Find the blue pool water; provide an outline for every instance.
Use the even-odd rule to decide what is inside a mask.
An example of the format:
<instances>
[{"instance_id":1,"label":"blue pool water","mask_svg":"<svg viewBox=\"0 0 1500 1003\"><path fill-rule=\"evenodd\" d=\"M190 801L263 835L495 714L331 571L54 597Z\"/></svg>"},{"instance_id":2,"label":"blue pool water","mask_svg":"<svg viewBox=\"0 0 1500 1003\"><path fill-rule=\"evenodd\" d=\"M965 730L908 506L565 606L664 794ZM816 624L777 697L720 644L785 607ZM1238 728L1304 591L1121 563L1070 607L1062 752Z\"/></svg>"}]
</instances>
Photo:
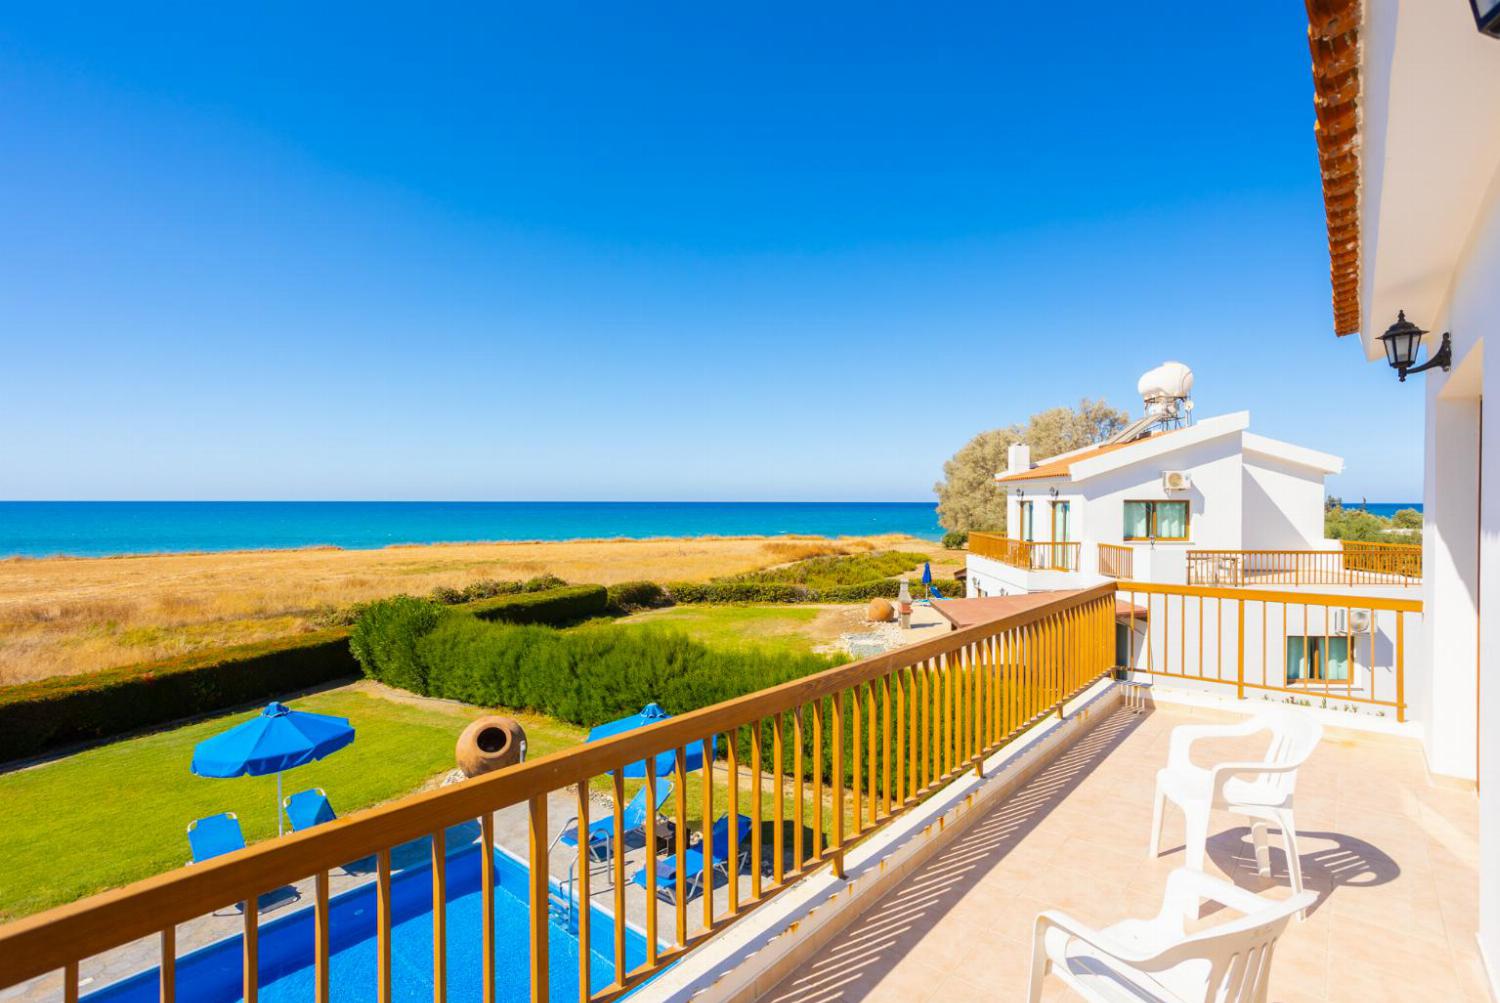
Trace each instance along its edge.
<instances>
[{"instance_id":1,"label":"blue pool water","mask_svg":"<svg viewBox=\"0 0 1500 1003\"><path fill-rule=\"evenodd\" d=\"M288 548L327 545L354 549L441 542L798 534L827 536L902 533L933 539L941 536L934 503L584 502L0 502L0 556L105 556L136 553Z\"/></svg>"},{"instance_id":2,"label":"blue pool water","mask_svg":"<svg viewBox=\"0 0 1500 1003\"><path fill-rule=\"evenodd\" d=\"M425 866L406 869L393 878L392 981L395 1001L430 1001L433 962L431 869ZM335 897L330 902L330 981L333 1000L363 1003L376 998L376 943L374 887L370 883ZM482 976L480 850L477 845L448 857L447 952L450 1001L481 1000ZM313 914L308 906L261 924L259 946L260 999L268 1003L313 1000ZM529 999L529 910L525 866L497 849L495 895L497 1000L521 1002ZM225 1003L241 999L241 938L235 935L177 959L177 998L199 1003ZM578 997L579 943L575 926L554 916L549 933L550 998L575 1001ZM613 982L613 919L595 907L591 924L591 984L595 992ZM159 998L159 972L155 969L84 995L89 1003L151 1003ZM645 938L632 928L627 935L627 966L632 969L645 961Z\"/></svg>"}]
</instances>

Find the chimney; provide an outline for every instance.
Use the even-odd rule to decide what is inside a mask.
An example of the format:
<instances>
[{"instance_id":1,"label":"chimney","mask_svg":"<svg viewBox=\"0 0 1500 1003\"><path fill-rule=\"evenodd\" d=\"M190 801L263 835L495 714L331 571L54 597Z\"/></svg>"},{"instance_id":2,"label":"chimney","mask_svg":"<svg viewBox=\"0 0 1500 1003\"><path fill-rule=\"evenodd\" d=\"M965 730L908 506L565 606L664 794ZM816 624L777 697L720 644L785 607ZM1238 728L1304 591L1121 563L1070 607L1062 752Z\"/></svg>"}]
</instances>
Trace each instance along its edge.
<instances>
[{"instance_id":1,"label":"chimney","mask_svg":"<svg viewBox=\"0 0 1500 1003\"><path fill-rule=\"evenodd\" d=\"M1013 443L1008 448L1008 463L1006 473L1014 473L1031 469L1031 462L1029 445L1022 443Z\"/></svg>"}]
</instances>

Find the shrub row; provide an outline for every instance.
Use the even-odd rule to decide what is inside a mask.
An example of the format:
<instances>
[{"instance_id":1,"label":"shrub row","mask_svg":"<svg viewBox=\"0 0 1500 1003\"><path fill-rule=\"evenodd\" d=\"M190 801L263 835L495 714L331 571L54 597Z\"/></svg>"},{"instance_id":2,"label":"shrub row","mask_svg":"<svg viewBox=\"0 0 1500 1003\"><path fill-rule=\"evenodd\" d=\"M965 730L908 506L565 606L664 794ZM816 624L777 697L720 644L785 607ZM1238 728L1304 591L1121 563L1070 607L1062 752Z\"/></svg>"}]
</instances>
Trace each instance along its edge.
<instances>
[{"instance_id":1,"label":"shrub row","mask_svg":"<svg viewBox=\"0 0 1500 1003\"><path fill-rule=\"evenodd\" d=\"M498 597L462 605L455 609L480 619L519 624L565 624L579 622L605 613L608 605L607 589L600 585L578 585L555 588L548 591Z\"/></svg>"},{"instance_id":2,"label":"shrub row","mask_svg":"<svg viewBox=\"0 0 1500 1003\"><path fill-rule=\"evenodd\" d=\"M374 604L356 626L353 647L367 676L418 693L481 706L501 706L538 712L582 726L592 726L636 712L648 702L656 702L671 714L681 714L831 668L842 660L828 656L713 649L671 628L655 626L626 630L610 623L590 624L565 632L546 627L490 624L457 614L431 602L403 597ZM803 707L802 773L812 775L813 758L811 706ZM773 717L761 722L763 767L772 768ZM832 728L822 729L822 774L832 779ZM751 759L750 728L741 727L735 735L743 763ZM845 730L845 781L852 780L852 731ZM794 735L791 713L781 715L784 736ZM856 712L848 694L843 695L846 721ZM795 769L796 754L787 747L787 767ZM825 720L830 720L830 701L824 698Z\"/></svg>"},{"instance_id":3,"label":"shrub row","mask_svg":"<svg viewBox=\"0 0 1500 1003\"><path fill-rule=\"evenodd\" d=\"M552 590L565 586L566 581L549 574L526 580L499 580L487 579L474 582L462 589L439 585L431 591L430 596L434 601L447 605L473 603L480 600L522 593L532 593Z\"/></svg>"},{"instance_id":4,"label":"shrub row","mask_svg":"<svg viewBox=\"0 0 1500 1003\"><path fill-rule=\"evenodd\" d=\"M36 755L62 745L105 738L191 716L267 698L359 674L359 666L349 652L349 630L328 630L293 638L233 647L77 676L52 678L0 690L0 761Z\"/></svg>"},{"instance_id":5,"label":"shrub row","mask_svg":"<svg viewBox=\"0 0 1500 1003\"><path fill-rule=\"evenodd\" d=\"M854 585L913 571L928 559L926 554L888 550L862 554L808 558L780 567L729 577L718 581L779 583L803 585L815 590Z\"/></svg>"},{"instance_id":6,"label":"shrub row","mask_svg":"<svg viewBox=\"0 0 1500 1003\"><path fill-rule=\"evenodd\" d=\"M654 582L641 580L619 583L609 586L607 591L608 605L613 610L625 612L671 605L672 599L664 587Z\"/></svg>"},{"instance_id":7,"label":"shrub row","mask_svg":"<svg viewBox=\"0 0 1500 1003\"><path fill-rule=\"evenodd\" d=\"M816 589L796 584L766 583L732 580L668 583L664 590L670 601L683 604L706 603L796 603L815 602L848 603L863 602L875 597L894 598L899 594L899 580L886 578L862 582L857 584ZM963 596L963 584L952 579L934 579L933 586L945 597ZM914 598L922 598L927 594L920 582L912 582L909 587Z\"/></svg>"},{"instance_id":8,"label":"shrub row","mask_svg":"<svg viewBox=\"0 0 1500 1003\"><path fill-rule=\"evenodd\" d=\"M675 631L650 628L627 630L605 623L564 631L544 627L486 623L419 600L402 599L374 604L355 626L352 648L367 676L412 691L483 706L502 706L539 712L580 725L591 725L636 712L647 702L656 702L671 714L681 713L828 668L838 661L827 656L716 650Z\"/></svg>"},{"instance_id":9,"label":"shrub row","mask_svg":"<svg viewBox=\"0 0 1500 1003\"><path fill-rule=\"evenodd\" d=\"M106 738L307 688L360 674L360 664L351 652L351 630L335 628L295 637L203 652L77 676L58 677L0 689L0 761L36 755L62 745ZM361 606L360 620L424 611L465 613L481 619L521 623L571 623L599 615L606 610L606 590L600 585L587 585L505 595L453 607L407 596ZM413 654L393 649L378 654L409 682L420 682Z\"/></svg>"}]
</instances>

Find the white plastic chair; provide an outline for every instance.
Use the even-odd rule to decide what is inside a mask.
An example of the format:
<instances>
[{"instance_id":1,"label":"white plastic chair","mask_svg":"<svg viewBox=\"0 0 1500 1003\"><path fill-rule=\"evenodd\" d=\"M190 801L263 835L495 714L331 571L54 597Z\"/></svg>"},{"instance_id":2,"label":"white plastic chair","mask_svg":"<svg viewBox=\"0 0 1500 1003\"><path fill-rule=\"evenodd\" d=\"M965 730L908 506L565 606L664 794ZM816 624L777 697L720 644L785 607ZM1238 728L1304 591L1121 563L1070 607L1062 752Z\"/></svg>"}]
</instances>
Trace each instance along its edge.
<instances>
[{"instance_id":1,"label":"white plastic chair","mask_svg":"<svg viewBox=\"0 0 1500 1003\"><path fill-rule=\"evenodd\" d=\"M1177 727L1170 736L1169 765L1158 771L1151 836L1151 856L1160 855L1164 805L1169 800L1183 810L1185 821L1185 865L1202 871L1211 809L1224 810L1250 818L1258 871L1263 876L1270 876L1267 825L1274 824L1281 829L1293 893L1304 891L1293 816L1293 798L1297 769L1307 760L1321 738L1322 727L1312 715L1292 708L1270 706L1240 723L1229 725L1186 725ZM1268 730L1272 738L1261 761L1225 762L1204 769L1191 763L1191 746L1200 739L1244 737Z\"/></svg>"},{"instance_id":2,"label":"white plastic chair","mask_svg":"<svg viewBox=\"0 0 1500 1003\"><path fill-rule=\"evenodd\" d=\"M1268 900L1198 871L1179 867L1168 876L1161 912L1153 919L1124 921L1097 931L1055 910L1039 914L1035 925L1028 1002L1038 1003L1046 974L1052 973L1084 999L1101 1003L1265 1003L1274 946L1292 917L1316 900L1315 892L1302 892L1280 901ZM1214 901L1244 915L1190 935L1186 925L1198 919L1202 901Z\"/></svg>"}]
</instances>

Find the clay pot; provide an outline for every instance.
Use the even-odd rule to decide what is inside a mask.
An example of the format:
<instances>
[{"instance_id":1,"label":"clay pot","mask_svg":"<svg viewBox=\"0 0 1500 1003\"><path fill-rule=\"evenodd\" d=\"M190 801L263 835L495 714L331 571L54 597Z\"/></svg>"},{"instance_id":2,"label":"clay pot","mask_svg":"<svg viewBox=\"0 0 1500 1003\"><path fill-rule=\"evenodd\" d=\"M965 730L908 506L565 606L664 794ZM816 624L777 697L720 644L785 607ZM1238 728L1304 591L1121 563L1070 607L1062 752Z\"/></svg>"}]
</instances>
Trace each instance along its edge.
<instances>
[{"instance_id":1,"label":"clay pot","mask_svg":"<svg viewBox=\"0 0 1500 1003\"><path fill-rule=\"evenodd\" d=\"M875 622L889 622L894 618L895 612L894 608L890 601L884 598L877 597L870 600L867 607L867 620Z\"/></svg>"},{"instance_id":2,"label":"clay pot","mask_svg":"<svg viewBox=\"0 0 1500 1003\"><path fill-rule=\"evenodd\" d=\"M523 729L513 718L497 715L486 715L475 720L461 733L456 746L456 760L458 768L470 778L516 764L524 760L526 748L526 737Z\"/></svg>"}]
</instances>

